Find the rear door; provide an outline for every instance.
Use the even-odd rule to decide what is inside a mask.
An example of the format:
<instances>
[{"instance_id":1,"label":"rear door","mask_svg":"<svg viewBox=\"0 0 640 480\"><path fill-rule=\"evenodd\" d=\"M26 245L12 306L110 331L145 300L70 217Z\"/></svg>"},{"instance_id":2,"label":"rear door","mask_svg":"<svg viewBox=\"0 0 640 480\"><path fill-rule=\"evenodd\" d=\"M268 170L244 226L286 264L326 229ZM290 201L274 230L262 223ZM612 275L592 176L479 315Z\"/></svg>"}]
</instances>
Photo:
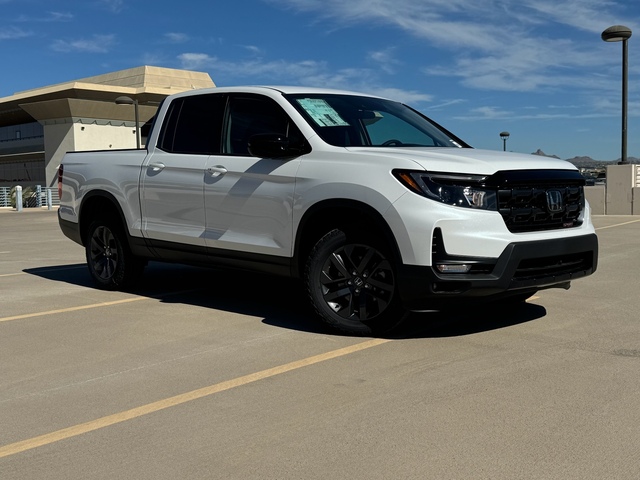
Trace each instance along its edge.
<instances>
[{"instance_id":1,"label":"rear door","mask_svg":"<svg viewBox=\"0 0 640 480\"><path fill-rule=\"evenodd\" d=\"M222 119L224 108L225 96L220 94L208 94L182 97L173 101L168 110L159 136L157 148L152 149L153 153L148 158L141 174L141 204L143 223L142 228L146 237L152 240L205 247L205 224L204 193L205 171L209 155L213 152L219 152Z\"/></svg>"}]
</instances>

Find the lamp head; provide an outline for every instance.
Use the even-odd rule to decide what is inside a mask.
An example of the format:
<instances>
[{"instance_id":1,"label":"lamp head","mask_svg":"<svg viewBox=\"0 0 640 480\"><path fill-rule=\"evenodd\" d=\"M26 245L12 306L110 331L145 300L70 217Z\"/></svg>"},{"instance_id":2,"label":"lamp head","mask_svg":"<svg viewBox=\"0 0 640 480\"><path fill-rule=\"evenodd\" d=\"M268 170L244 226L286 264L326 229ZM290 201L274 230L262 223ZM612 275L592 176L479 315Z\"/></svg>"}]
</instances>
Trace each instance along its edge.
<instances>
[{"instance_id":1,"label":"lamp head","mask_svg":"<svg viewBox=\"0 0 640 480\"><path fill-rule=\"evenodd\" d=\"M619 25L615 25L617 26L612 26L603 31L601 35L602 40L609 42L617 42L626 40L631 37L632 33L631 29L625 26Z\"/></svg>"},{"instance_id":2,"label":"lamp head","mask_svg":"<svg viewBox=\"0 0 640 480\"><path fill-rule=\"evenodd\" d=\"M115 99L115 103L119 105L133 105L137 102L131 98L127 96L120 96Z\"/></svg>"}]
</instances>

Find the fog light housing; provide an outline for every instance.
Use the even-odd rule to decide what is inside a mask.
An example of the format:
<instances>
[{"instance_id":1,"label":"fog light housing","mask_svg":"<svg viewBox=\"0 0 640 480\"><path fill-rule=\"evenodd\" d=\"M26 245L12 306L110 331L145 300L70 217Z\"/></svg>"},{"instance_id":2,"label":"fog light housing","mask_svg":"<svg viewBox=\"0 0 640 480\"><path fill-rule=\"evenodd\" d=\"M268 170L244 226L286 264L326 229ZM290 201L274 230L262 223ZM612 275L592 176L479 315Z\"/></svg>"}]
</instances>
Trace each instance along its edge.
<instances>
[{"instance_id":1,"label":"fog light housing","mask_svg":"<svg viewBox=\"0 0 640 480\"><path fill-rule=\"evenodd\" d=\"M436 268L440 273L444 273L463 274L468 273L471 269L471 265L467 264L436 264Z\"/></svg>"}]
</instances>

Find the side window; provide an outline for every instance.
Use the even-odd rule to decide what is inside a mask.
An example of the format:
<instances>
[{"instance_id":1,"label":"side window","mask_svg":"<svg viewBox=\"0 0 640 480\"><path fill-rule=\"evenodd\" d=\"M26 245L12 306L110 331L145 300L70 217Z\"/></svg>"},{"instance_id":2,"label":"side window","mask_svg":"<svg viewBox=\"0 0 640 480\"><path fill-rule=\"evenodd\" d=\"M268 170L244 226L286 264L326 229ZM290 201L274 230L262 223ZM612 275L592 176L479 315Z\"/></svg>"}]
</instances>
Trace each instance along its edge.
<instances>
[{"instance_id":1,"label":"side window","mask_svg":"<svg viewBox=\"0 0 640 480\"><path fill-rule=\"evenodd\" d=\"M226 96L218 94L207 94L183 97L176 100L170 105L160 137L159 147L167 152L189 154L202 154L206 155L220 153L221 128Z\"/></svg>"},{"instance_id":2,"label":"side window","mask_svg":"<svg viewBox=\"0 0 640 480\"><path fill-rule=\"evenodd\" d=\"M281 107L274 101L265 97L249 95L231 97L229 107L224 148L224 153L236 155L248 155L248 142L250 137L257 134L271 133L289 136L292 140L302 142L302 135Z\"/></svg>"}]
</instances>

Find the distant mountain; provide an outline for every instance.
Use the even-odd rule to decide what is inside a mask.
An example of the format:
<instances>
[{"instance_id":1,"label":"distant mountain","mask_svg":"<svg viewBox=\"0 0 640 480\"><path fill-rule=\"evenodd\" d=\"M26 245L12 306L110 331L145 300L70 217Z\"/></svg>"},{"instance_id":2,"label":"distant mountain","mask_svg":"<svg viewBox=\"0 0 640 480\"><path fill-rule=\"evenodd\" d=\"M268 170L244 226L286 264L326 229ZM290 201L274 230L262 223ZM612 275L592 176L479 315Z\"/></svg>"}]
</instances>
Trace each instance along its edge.
<instances>
[{"instance_id":1,"label":"distant mountain","mask_svg":"<svg viewBox=\"0 0 640 480\"><path fill-rule=\"evenodd\" d=\"M531 154L536 155L543 156L553 158L560 159L560 157L556 155L548 155L540 149L539 149Z\"/></svg>"},{"instance_id":2,"label":"distant mountain","mask_svg":"<svg viewBox=\"0 0 640 480\"><path fill-rule=\"evenodd\" d=\"M573 164L578 167L587 168L596 168L618 163L621 159L608 161L602 160L595 160L590 157L586 156L577 156L565 160ZM556 155L549 155L545 153L540 149L539 149L531 154L538 155L552 158L561 159ZM633 157L628 157L627 159L629 163L636 164L640 164L640 159Z\"/></svg>"},{"instance_id":3,"label":"distant mountain","mask_svg":"<svg viewBox=\"0 0 640 480\"><path fill-rule=\"evenodd\" d=\"M590 157L586 156L577 156L570 159L565 159L569 162L573 164L577 167L588 168L596 168L607 167L605 166L615 163L612 161L603 161L595 160Z\"/></svg>"}]
</instances>

